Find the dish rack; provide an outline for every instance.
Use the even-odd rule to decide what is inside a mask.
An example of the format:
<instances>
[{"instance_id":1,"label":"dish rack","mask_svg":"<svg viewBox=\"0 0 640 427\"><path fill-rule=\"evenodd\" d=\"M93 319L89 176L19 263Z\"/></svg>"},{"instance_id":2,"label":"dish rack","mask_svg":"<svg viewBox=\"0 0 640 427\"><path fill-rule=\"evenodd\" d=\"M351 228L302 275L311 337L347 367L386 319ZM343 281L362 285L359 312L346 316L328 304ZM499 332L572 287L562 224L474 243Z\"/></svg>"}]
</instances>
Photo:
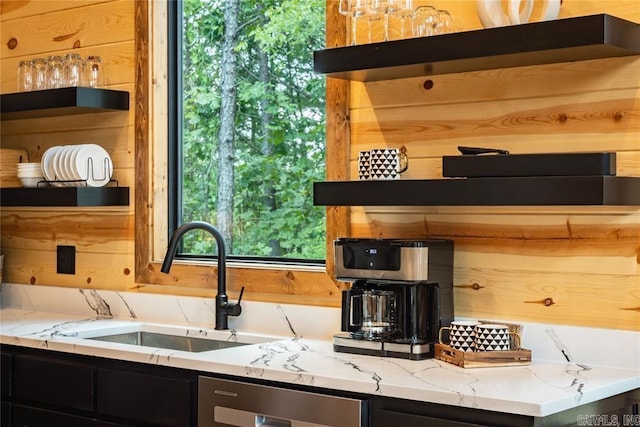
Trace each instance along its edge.
<instances>
[{"instance_id":1,"label":"dish rack","mask_svg":"<svg viewBox=\"0 0 640 427\"><path fill-rule=\"evenodd\" d=\"M56 179L50 180L45 179L37 182L37 187L43 187L48 185L58 187L89 187L89 177L91 181L100 183L105 182L105 184L100 186L119 186L118 181L112 178L107 179L107 171L112 170L112 164L106 157L103 161L103 167L102 169L103 173L101 177L96 177L96 171L93 162L93 158L89 157L87 160L87 179L61 179L57 176L53 176Z\"/></svg>"}]
</instances>

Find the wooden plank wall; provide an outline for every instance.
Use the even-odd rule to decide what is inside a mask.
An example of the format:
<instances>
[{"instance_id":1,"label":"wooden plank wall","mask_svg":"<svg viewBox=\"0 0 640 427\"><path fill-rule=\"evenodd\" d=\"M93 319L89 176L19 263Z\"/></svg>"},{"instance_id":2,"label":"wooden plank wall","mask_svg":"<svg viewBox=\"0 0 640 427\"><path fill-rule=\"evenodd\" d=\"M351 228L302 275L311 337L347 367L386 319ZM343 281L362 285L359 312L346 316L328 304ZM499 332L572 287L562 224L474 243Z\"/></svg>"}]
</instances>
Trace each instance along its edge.
<instances>
[{"instance_id":1,"label":"wooden plank wall","mask_svg":"<svg viewBox=\"0 0 640 427\"><path fill-rule=\"evenodd\" d=\"M442 178L441 156L458 154L457 145L508 149L511 153L614 151L618 153L618 175L640 176L640 56L536 66L367 83L351 82L351 152L350 171L352 179L357 179L358 151L380 146L406 148L410 166L404 178ZM455 240L455 310L457 316L509 319L621 329L640 330L640 209L597 207L511 208L507 207L393 208L360 207L351 209L351 234L358 237L449 238ZM640 10L636 1L564 1L560 17L606 13L640 23ZM475 1L437 1L437 6L451 10L457 26L466 29L481 28L475 13ZM431 80L430 89L425 89L425 80Z\"/></svg>"},{"instance_id":2,"label":"wooden plank wall","mask_svg":"<svg viewBox=\"0 0 640 427\"><path fill-rule=\"evenodd\" d=\"M440 156L455 153L458 145L501 147L516 153L547 151L618 151L619 175L640 176L640 58L632 57L429 77L434 87L424 90L424 78L350 85L350 144L349 152L351 172L355 178L355 160L360 150L378 146L407 147L410 163L407 178L441 177ZM369 208L351 208L349 227L354 237L449 237L456 241L455 295L457 316L498 318L621 329L640 330L640 208ZM138 289L133 273L135 261L134 204L127 208L52 209L2 208L1 221L6 282L127 290ZM134 0L2 1L0 15L3 42L0 46L1 93L16 91L15 72L19 59L77 50L81 55L98 54L107 62L107 87L129 91L134 96L135 33ZM26 148L35 162L49 146L93 141L107 147L116 165L115 178L135 195L134 111L119 113L1 122L2 147ZM636 0L608 1L564 1L561 17L608 13L640 23ZM277 284L256 298L271 301L295 301L332 305L340 304L337 292L331 302L313 295L319 291L308 285L280 290ZM451 10L457 27L462 30L480 28L473 0L433 1L434 6ZM77 246L77 275L57 275L55 269L55 245ZM175 266L174 270L207 281L196 286L202 290L214 275L208 267ZM193 289L170 285L146 287L147 291L194 294ZM9 49L9 38L19 41L15 49ZM328 144L336 143L329 134Z\"/></svg>"},{"instance_id":3,"label":"wooden plank wall","mask_svg":"<svg viewBox=\"0 0 640 427\"><path fill-rule=\"evenodd\" d=\"M4 254L4 281L16 283L123 290L134 286L134 211L132 202L130 207L82 208L1 208L2 250ZM105 63L105 87L128 91L134 100L134 0L101 1L97 0L49 1L2 1L0 15L2 41L0 48L2 73L0 89L2 93L16 92L16 66L20 60L75 52L83 55L100 55ZM2 148L26 148L30 161L40 161L43 153L51 146L87 143L101 144L109 152L114 164L114 177L120 185L130 187L131 195L135 194L134 147L134 115L132 109L128 112L92 114L63 117L1 121ZM56 274L56 245L72 245L76 247L76 275ZM12 50L10 39L18 42Z\"/></svg>"}]
</instances>

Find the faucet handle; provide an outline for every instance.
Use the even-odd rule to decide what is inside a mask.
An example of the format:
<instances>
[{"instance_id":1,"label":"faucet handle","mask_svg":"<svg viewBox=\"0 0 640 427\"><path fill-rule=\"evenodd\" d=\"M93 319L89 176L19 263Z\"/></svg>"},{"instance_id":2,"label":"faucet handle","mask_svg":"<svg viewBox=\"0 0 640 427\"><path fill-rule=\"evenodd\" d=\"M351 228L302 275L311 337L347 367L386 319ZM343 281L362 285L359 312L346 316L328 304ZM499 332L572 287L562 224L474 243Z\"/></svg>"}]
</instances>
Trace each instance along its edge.
<instances>
[{"instance_id":1,"label":"faucet handle","mask_svg":"<svg viewBox=\"0 0 640 427\"><path fill-rule=\"evenodd\" d=\"M228 315L234 316L238 316L240 315L242 310L241 305L240 305L245 288L244 286L243 286L239 295L239 300L235 303L227 303L225 309Z\"/></svg>"},{"instance_id":2,"label":"faucet handle","mask_svg":"<svg viewBox=\"0 0 640 427\"><path fill-rule=\"evenodd\" d=\"M243 295L245 288L246 287L242 286L237 303L235 304L239 306L240 306L240 305Z\"/></svg>"}]
</instances>

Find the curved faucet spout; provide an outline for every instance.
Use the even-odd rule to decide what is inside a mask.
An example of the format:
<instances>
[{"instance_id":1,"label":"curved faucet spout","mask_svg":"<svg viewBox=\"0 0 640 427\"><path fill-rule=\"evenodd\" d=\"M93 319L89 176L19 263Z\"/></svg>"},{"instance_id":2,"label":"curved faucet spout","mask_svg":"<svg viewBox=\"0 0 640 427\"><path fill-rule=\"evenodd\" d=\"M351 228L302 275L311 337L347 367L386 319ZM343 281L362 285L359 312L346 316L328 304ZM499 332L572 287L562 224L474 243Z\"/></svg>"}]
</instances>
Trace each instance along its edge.
<instances>
[{"instance_id":1,"label":"curved faucet spout","mask_svg":"<svg viewBox=\"0 0 640 427\"><path fill-rule=\"evenodd\" d=\"M239 299L237 303L229 303L226 293L226 249L223 237L219 231L212 225L206 222L198 221L194 221L183 225L178 228L171 237L165 257L161 268L161 272L168 273L176 253L179 241L185 233L191 230L198 229L209 232L215 238L218 251L218 291L216 297L216 320L215 329L228 329L228 316L239 316L241 312L240 302L245 288L242 288Z\"/></svg>"}]
</instances>

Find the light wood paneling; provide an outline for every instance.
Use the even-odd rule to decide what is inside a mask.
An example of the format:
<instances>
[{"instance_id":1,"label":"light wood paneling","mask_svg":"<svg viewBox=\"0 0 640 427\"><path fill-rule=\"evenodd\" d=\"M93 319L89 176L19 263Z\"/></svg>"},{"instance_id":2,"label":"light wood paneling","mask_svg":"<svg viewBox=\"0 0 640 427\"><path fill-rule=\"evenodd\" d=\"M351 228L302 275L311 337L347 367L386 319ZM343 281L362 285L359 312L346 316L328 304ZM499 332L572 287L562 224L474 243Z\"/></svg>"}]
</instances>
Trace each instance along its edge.
<instances>
[{"instance_id":1,"label":"light wood paneling","mask_svg":"<svg viewBox=\"0 0 640 427\"><path fill-rule=\"evenodd\" d=\"M5 254L5 275L4 280L8 282L38 285L51 285L69 287L106 289L117 290L127 290L134 287L133 266L132 257L126 253L95 253L82 251L81 248L76 247L76 274L56 274L56 252L29 249L13 248Z\"/></svg>"},{"instance_id":2,"label":"light wood paneling","mask_svg":"<svg viewBox=\"0 0 640 427\"><path fill-rule=\"evenodd\" d=\"M95 2L89 6L86 2L77 3L79 7L67 8L60 10L46 10L41 14L38 8L42 2L34 2L31 15L13 19L2 19L2 32L3 42L0 46L0 55L5 58L40 55L48 55L77 48L93 48L133 40L134 23L135 17L132 11L133 0L120 0L109 2ZM15 40L15 47L11 48L14 44L8 42L11 38ZM69 6L74 4L68 1Z\"/></svg>"},{"instance_id":3,"label":"light wood paneling","mask_svg":"<svg viewBox=\"0 0 640 427\"><path fill-rule=\"evenodd\" d=\"M3 207L0 217L2 232L2 251L5 256L4 280L18 283L122 290L134 287L134 211L132 205L125 207L74 208L17 208ZM134 0L100 1L3 1L0 17L3 42L0 48L2 72L1 93L16 92L16 66L21 59L74 52L85 56L89 54L102 56L105 66L105 83L109 88L128 91L134 97ZM2 146L27 149L31 161L38 161L50 146L87 143L100 144L108 151L114 163L114 177L120 185L130 187L131 195L135 194L134 141L134 111L87 114L1 122ZM56 274L57 245L76 246L76 275ZM16 48L10 49L10 38L17 40Z\"/></svg>"},{"instance_id":4,"label":"light wood paneling","mask_svg":"<svg viewBox=\"0 0 640 427\"><path fill-rule=\"evenodd\" d=\"M2 0L0 3L0 22L36 15L58 12L68 9L74 9L80 7L91 6L103 2L110 2L114 0L104 0L100 1L94 0L8 0Z\"/></svg>"}]
</instances>

